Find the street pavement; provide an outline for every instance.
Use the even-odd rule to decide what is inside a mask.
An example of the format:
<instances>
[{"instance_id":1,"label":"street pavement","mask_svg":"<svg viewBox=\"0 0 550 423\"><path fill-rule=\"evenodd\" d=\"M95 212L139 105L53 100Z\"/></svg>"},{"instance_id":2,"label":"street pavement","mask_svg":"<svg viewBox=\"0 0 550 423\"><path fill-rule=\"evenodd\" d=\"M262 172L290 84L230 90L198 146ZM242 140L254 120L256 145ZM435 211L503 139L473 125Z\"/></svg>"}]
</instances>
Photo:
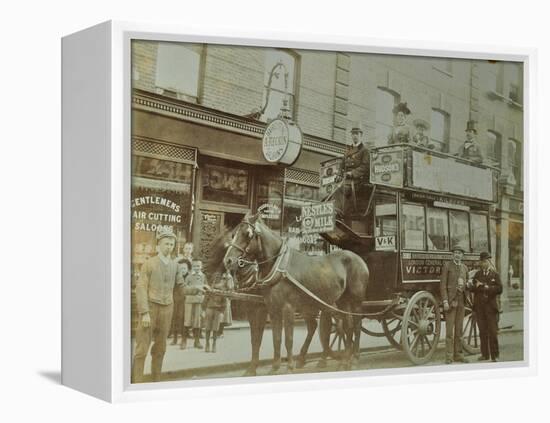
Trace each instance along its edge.
<instances>
[{"instance_id":1,"label":"street pavement","mask_svg":"<svg viewBox=\"0 0 550 423\"><path fill-rule=\"evenodd\" d=\"M209 377L207 375L228 372L241 372L246 368L251 356L250 333L247 322L234 322L233 326L225 329L224 337L217 340L217 353L207 353L202 349L193 348L193 341L189 339L187 349L181 350L179 345L170 345L171 339L169 339L163 366L163 379L183 379ZM508 332L523 333L523 310L502 313L500 320L501 336ZM361 349L370 353L383 352L394 349L389 344L385 337L375 337L362 334L361 339ZM272 330L268 325L265 330L260 351L260 360L271 360L273 356ZM296 324L294 334L294 355L298 353L307 333L305 326L301 324ZM317 356L322 350L317 332L311 343L309 355ZM382 332L381 325L376 321L364 320L363 325L373 332ZM145 367L146 376L150 371L150 355L148 355ZM398 361L407 360L404 353L398 351L394 353L401 357ZM440 338L440 342L444 341L445 325L442 321L442 332ZM284 346L284 334L283 332L282 354L283 358L287 355ZM438 359L437 353L431 361L437 363ZM402 367L391 364L386 367ZM522 335L519 341L522 345ZM445 359L441 358L441 362Z\"/></svg>"}]
</instances>

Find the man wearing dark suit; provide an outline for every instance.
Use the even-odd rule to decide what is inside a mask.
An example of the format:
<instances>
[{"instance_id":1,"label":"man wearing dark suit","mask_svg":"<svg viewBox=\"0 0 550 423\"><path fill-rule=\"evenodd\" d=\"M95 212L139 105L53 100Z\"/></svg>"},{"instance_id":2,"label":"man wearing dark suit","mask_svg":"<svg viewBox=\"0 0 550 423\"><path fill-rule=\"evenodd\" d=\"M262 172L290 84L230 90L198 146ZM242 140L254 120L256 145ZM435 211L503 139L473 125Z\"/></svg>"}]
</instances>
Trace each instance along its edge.
<instances>
[{"instance_id":1,"label":"man wearing dark suit","mask_svg":"<svg viewBox=\"0 0 550 423\"><path fill-rule=\"evenodd\" d=\"M440 279L440 287L445 315L446 333L446 364L450 364L454 361L459 362L468 362L463 355L462 340L464 313L465 293L466 283L468 279L468 269L462 262L464 250L461 246L454 246L452 251L453 255L452 261L446 262L443 266Z\"/></svg>"},{"instance_id":2,"label":"man wearing dark suit","mask_svg":"<svg viewBox=\"0 0 550 423\"><path fill-rule=\"evenodd\" d=\"M479 329L480 339L481 354L478 360L481 361L490 359L494 362L499 361L499 349L497 333L498 327L498 322L497 318L499 311L497 303L497 296L502 293L502 284L498 273L491 269L490 260L491 256L487 251L480 254L480 269L474 276L472 291L474 292L474 309Z\"/></svg>"}]
</instances>

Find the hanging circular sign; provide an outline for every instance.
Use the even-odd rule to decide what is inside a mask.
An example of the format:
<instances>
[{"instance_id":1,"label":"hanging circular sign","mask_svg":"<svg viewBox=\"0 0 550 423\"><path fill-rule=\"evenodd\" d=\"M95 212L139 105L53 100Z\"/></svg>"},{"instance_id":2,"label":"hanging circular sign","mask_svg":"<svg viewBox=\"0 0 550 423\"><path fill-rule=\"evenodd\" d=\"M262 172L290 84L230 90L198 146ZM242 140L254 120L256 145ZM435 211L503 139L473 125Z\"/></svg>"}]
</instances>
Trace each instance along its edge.
<instances>
[{"instance_id":1,"label":"hanging circular sign","mask_svg":"<svg viewBox=\"0 0 550 423\"><path fill-rule=\"evenodd\" d=\"M262 150L264 158L270 163L278 164L291 165L296 161L301 151L302 145L302 134L299 128L294 122L281 119L275 119L267 127L262 140Z\"/></svg>"}]
</instances>

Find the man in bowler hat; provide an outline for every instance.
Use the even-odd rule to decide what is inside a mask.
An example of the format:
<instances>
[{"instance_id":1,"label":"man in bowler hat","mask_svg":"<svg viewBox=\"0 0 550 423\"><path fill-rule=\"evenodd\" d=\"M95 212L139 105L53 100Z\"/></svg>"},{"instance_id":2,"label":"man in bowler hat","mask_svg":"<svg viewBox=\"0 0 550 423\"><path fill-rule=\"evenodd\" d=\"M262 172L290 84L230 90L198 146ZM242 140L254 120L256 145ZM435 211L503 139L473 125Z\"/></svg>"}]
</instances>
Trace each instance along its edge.
<instances>
[{"instance_id":1,"label":"man in bowler hat","mask_svg":"<svg viewBox=\"0 0 550 423\"><path fill-rule=\"evenodd\" d=\"M459 157L478 163L483 163L483 157L479 147L476 142L477 130L475 126L475 121L469 120L465 131L466 133L466 139L464 143L457 154Z\"/></svg>"},{"instance_id":2,"label":"man in bowler hat","mask_svg":"<svg viewBox=\"0 0 550 423\"><path fill-rule=\"evenodd\" d=\"M468 362L465 358L463 353L462 342L465 295L466 285L468 278L468 269L462 262L465 250L459 245L453 247L452 252L453 255L452 260L447 262L443 265L440 280L440 288L445 316L446 332L446 364L451 364L453 361L458 362Z\"/></svg>"},{"instance_id":3,"label":"man in bowler hat","mask_svg":"<svg viewBox=\"0 0 550 423\"><path fill-rule=\"evenodd\" d=\"M494 363L499 360L499 349L497 333L498 329L498 316L499 310L497 302L497 296L501 294L503 289L499 274L491 268L490 260L491 256L487 251L480 254L480 270L477 271L473 279L473 285L471 289L474 293L474 309L476 316L480 337L480 344L481 354L478 360L482 361L491 359Z\"/></svg>"},{"instance_id":4,"label":"man in bowler hat","mask_svg":"<svg viewBox=\"0 0 550 423\"><path fill-rule=\"evenodd\" d=\"M136 291L137 309L139 316L138 326L136 332L136 344L132 372L132 383L143 382L144 363L152 341L153 343L151 350L152 360L151 369L153 382L160 381L161 370L166 349L167 339L171 324L173 309L173 290L176 285L182 288L184 281L178 263L172 259L171 254L175 247L176 237L173 232L166 230L159 230L156 237L158 254L145 262L140 269L140 275L136 285ZM184 293L195 294L201 290L193 289Z\"/></svg>"}]
</instances>

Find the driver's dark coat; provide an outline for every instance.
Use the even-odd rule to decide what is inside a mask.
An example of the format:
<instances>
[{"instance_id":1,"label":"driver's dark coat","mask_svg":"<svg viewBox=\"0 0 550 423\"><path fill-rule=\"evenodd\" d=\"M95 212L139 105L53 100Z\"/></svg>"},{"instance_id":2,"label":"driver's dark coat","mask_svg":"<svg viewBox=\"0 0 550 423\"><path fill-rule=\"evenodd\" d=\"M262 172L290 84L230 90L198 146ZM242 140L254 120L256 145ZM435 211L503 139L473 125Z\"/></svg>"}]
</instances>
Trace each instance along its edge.
<instances>
[{"instance_id":1,"label":"driver's dark coat","mask_svg":"<svg viewBox=\"0 0 550 423\"><path fill-rule=\"evenodd\" d=\"M355 180L367 179L370 171L369 160L369 154L368 149L364 146L361 142L358 146L349 146L344 156L344 163L345 171L351 173L351 177Z\"/></svg>"}]
</instances>

